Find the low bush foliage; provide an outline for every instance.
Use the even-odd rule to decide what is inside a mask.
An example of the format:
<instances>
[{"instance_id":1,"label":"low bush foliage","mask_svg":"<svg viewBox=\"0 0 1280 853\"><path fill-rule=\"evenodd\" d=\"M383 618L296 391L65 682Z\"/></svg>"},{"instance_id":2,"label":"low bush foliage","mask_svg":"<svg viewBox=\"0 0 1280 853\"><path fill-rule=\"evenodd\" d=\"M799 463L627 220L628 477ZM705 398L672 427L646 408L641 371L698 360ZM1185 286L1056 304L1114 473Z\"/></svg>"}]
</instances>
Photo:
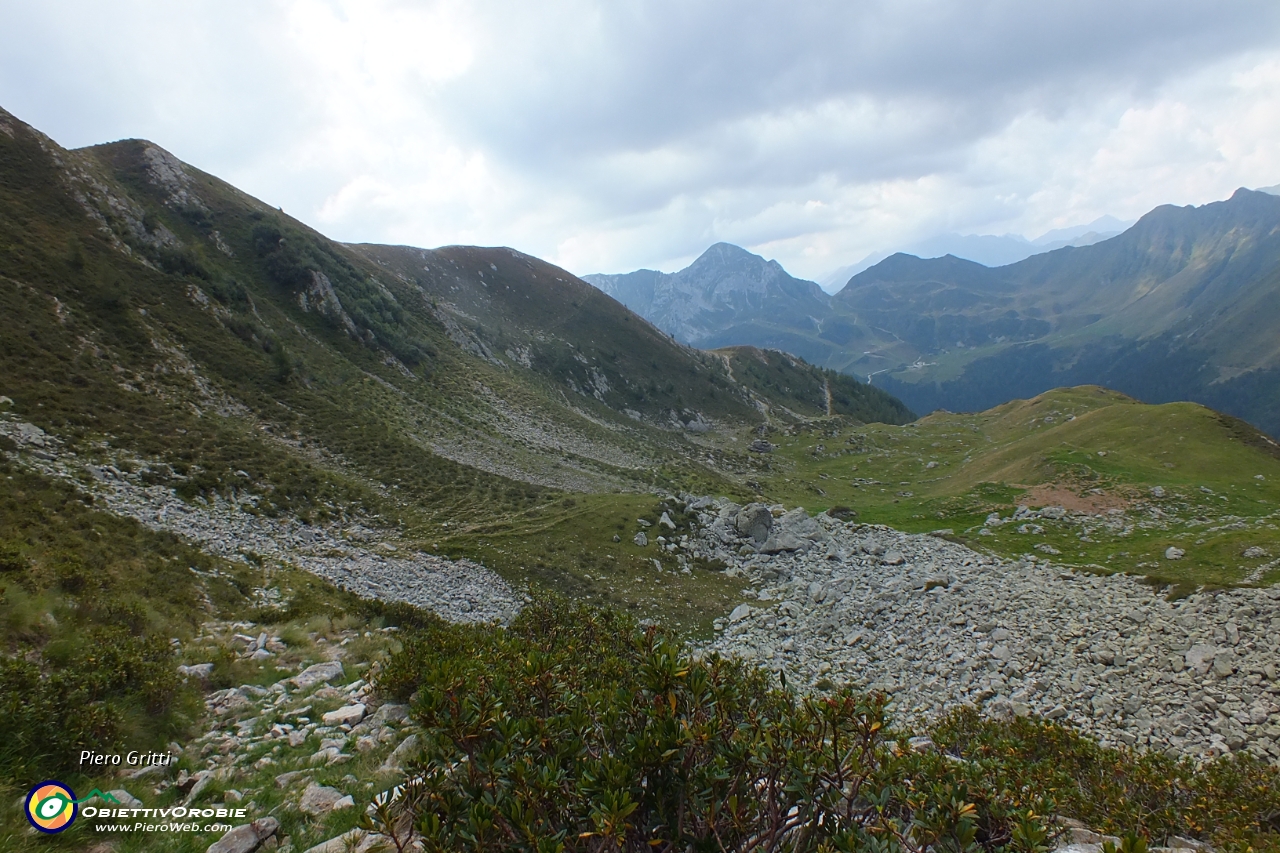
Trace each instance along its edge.
<instances>
[{"instance_id":1,"label":"low bush foliage","mask_svg":"<svg viewBox=\"0 0 1280 853\"><path fill-rule=\"evenodd\" d=\"M1201 768L1159 756L1108 750L1061 726L1024 720L998 724L963 710L940 722L931 735L943 749L916 752L888 719L885 696L838 689L827 695L802 696L766 673L720 657L697 658L660 629L639 626L620 613L538 599L508 629L424 623L404 633L402 649L376 675L385 693L414 698L414 715L424 730L424 753L396 808L382 809L379 824L403 843L414 833L428 850L627 851L1048 850L1057 836L1053 815L1065 812L1102 827L1160 841L1169 833L1213 838L1225 848L1274 844L1276 836L1264 823L1276 795L1275 770L1245 761L1226 760Z\"/></svg>"},{"instance_id":2,"label":"low bush foliage","mask_svg":"<svg viewBox=\"0 0 1280 853\"><path fill-rule=\"evenodd\" d=\"M509 630L431 626L405 634L403 649L378 674L381 688L403 696L416 692L415 715L426 732L420 775L403 799L428 850L924 850L967 850L979 846L1028 851L1048 848L1050 804L1036 793L992 787L977 765L957 763L935 753L915 753L888 724L884 695L801 696L759 671L720 657L697 660L658 628L642 628L617 613L540 600L530 605Z\"/></svg>"},{"instance_id":3,"label":"low bush foliage","mask_svg":"<svg viewBox=\"0 0 1280 853\"><path fill-rule=\"evenodd\" d=\"M77 640L48 644L38 663L21 658L0 657L0 716L5 720L5 736L0 744L0 776L7 778L37 778L42 774L77 767L79 750L113 747L128 739L124 735L143 729L162 735L172 733L184 720L171 714L175 709L189 710L186 691L181 690L169 644L162 638L137 638L121 628L96 627Z\"/></svg>"},{"instance_id":4,"label":"low bush foliage","mask_svg":"<svg viewBox=\"0 0 1280 853\"><path fill-rule=\"evenodd\" d=\"M1135 832L1158 843L1172 836L1206 838L1223 849L1280 849L1280 775L1276 768L1243 753L1198 765L1189 758L1174 758L1161 753L1105 748L1073 729L1024 718L1003 722L983 719L972 708L957 710L935 727L932 736L941 747L982 767L994 787L1037 790L1056 801L1060 811L1110 835Z\"/></svg>"}]
</instances>

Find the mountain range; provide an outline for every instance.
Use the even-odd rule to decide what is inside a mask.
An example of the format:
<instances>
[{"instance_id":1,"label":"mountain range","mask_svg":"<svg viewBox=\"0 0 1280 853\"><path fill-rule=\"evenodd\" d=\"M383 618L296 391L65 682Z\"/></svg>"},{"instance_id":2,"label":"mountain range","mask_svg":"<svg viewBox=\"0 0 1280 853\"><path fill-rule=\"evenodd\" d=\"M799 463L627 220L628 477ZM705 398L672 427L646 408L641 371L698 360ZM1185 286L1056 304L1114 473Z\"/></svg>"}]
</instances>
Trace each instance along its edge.
<instances>
[{"instance_id":1,"label":"mountain range","mask_svg":"<svg viewBox=\"0 0 1280 853\"><path fill-rule=\"evenodd\" d=\"M1110 216L1103 216L1086 225L1052 230L1032 240L1016 234L984 235L951 233L938 235L906 245L894 252L878 252L870 254L857 263L841 267L824 276L819 283L828 293L838 292L851 277L896 253L910 254L922 258L932 258L950 255L992 267L1010 264L1034 255L1069 246L1085 246L1116 236L1133 224Z\"/></svg>"},{"instance_id":2,"label":"mountain range","mask_svg":"<svg viewBox=\"0 0 1280 853\"><path fill-rule=\"evenodd\" d=\"M650 489L656 471L702 457L687 442L707 433L830 414L905 422L913 415L884 392L786 355L747 348L705 352L678 343L614 300L560 268L506 248L447 247L439 250L339 244L147 141L128 140L71 151L0 110L0 293L9 326L0 354L1 392L42 428L95 429L154 445L157 434L178 445L217 444L228 430L252 437L305 435L314 453L385 487L421 489L430 504L464 480L504 495L512 481L575 491ZM205 465L201 477L209 489L236 482L238 465ZM54 387L47 382L50 364L58 364L69 382ZM288 467L279 444L258 448Z\"/></svg>"},{"instance_id":3,"label":"mountain range","mask_svg":"<svg viewBox=\"0 0 1280 853\"><path fill-rule=\"evenodd\" d=\"M749 277L743 270L750 265L779 281L784 273L775 263L717 246L684 272L642 278L587 276L598 287L633 282L626 298L658 324L695 304L705 307L708 293L720 294L715 308L700 308L699 339L782 348L819 365L870 378L922 413L939 408L972 412L1064 385L1089 383L1106 385L1150 402L1196 400L1240 417L1273 434L1280 434L1280 339L1274 331L1280 318L1280 196L1241 188L1229 199L1196 207L1160 206L1119 235L1085 246L1062 247L995 268L950 255L926 259L898 253L851 277L821 308L811 289L798 298L776 287L772 311L741 307L719 289L714 269L720 258L733 257L732 270L720 279L727 284ZM648 281L663 282L662 314L653 313L645 288ZM665 328L680 338L685 328L670 322ZM696 267L698 287L684 286Z\"/></svg>"}]
</instances>

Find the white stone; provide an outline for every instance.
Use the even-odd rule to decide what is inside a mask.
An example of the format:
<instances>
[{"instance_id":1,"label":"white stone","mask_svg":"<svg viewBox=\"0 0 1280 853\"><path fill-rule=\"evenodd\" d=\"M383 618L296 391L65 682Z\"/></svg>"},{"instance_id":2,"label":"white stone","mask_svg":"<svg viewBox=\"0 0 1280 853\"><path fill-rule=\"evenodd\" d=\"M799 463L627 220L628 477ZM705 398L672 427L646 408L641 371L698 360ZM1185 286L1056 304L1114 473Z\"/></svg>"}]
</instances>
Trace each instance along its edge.
<instances>
[{"instance_id":1,"label":"white stone","mask_svg":"<svg viewBox=\"0 0 1280 853\"><path fill-rule=\"evenodd\" d=\"M355 704L339 708L324 714L322 718L323 724L327 726L356 725L365 717L367 707L363 704Z\"/></svg>"},{"instance_id":2,"label":"white stone","mask_svg":"<svg viewBox=\"0 0 1280 853\"><path fill-rule=\"evenodd\" d=\"M319 684L331 681L342 676L343 672L342 664L338 661L328 661L310 666L290 680L298 690L306 690Z\"/></svg>"}]
</instances>

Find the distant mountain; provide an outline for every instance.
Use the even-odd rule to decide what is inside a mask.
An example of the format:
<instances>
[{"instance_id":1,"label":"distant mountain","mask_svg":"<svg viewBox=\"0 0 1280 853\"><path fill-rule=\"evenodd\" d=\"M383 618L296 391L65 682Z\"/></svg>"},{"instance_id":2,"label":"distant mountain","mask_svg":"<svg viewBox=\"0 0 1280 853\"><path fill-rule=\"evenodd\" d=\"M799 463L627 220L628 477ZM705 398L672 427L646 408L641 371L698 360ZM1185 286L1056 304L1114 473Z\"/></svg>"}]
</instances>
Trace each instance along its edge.
<instances>
[{"instance_id":1,"label":"distant mountain","mask_svg":"<svg viewBox=\"0 0 1280 853\"><path fill-rule=\"evenodd\" d=\"M1030 241L1034 245L1045 251L1070 245L1075 246L1089 245L1118 234L1135 224L1134 220L1125 221L1109 215L1105 215L1087 224L1051 230Z\"/></svg>"},{"instance_id":2,"label":"distant mountain","mask_svg":"<svg viewBox=\"0 0 1280 853\"><path fill-rule=\"evenodd\" d=\"M851 276L843 288L825 301L814 284L793 279L775 264L721 243L688 269L672 275L650 272L588 278L679 338L712 346L739 344L779 348L823 367L869 378L921 413L940 408L973 412L1060 386L1101 383L1148 402L1190 400L1210 405L1280 436L1280 269L1280 196L1242 188L1228 200L1196 207L1159 206L1116 237L1077 228L1047 233L1032 243L1016 238L988 238L1019 243L1030 256L995 268L950 253L930 259L898 252ZM1123 223L1104 220L1090 224L1108 227ZM1065 241L1083 244L1050 249Z\"/></svg>"},{"instance_id":3,"label":"distant mountain","mask_svg":"<svg viewBox=\"0 0 1280 853\"><path fill-rule=\"evenodd\" d=\"M865 356L840 367L870 374L881 370L876 383L899 394L918 411L939 408L974 410L1062 385L1086 382L1106 385L1153 403L1189 398L1239 416L1273 433L1280 433L1280 269L1280 197L1241 189L1228 200L1197 207L1164 206L1151 211L1121 236L1085 247L1060 249L994 270L950 258L925 260L896 256L858 275L832 301L832 312L862 333L849 335L844 347L861 346ZM868 336L876 338L878 360L866 356Z\"/></svg>"},{"instance_id":4,"label":"distant mountain","mask_svg":"<svg viewBox=\"0 0 1280 853\"><path fill-rule=\"evenodd\" d=\"M993 235L963 235L956 233L939 235L902 247L899 252L923 258L933 258L951 255L990 267L1002 266L1017 262L1033 255L1064 247L1090 245L1117 235L1133 224L1110 216L1104 216L1086 225L1052 230L1031 241L1017 234ZM880 252L869 255L858 263L842 267L823 277L819 283L827 293L837 293L851 278L897 252Z\"/></svg>"},{"instance_id":5,"label":"distant mountain","mask_svg":"<svg viewBox=\"0 0 1280 853\"><path fill-rule=\"evenodd\" d=\"M768 260L729 243L717 243L709 248L687 268L670 274L647 270L617 275L593 274L583 278L685 344L710 348L746 343L756 346L796 351L790 346L798 331L815 331L830 299L815 282L793 278L776 261Z\"/></svg>"}]
</instances>

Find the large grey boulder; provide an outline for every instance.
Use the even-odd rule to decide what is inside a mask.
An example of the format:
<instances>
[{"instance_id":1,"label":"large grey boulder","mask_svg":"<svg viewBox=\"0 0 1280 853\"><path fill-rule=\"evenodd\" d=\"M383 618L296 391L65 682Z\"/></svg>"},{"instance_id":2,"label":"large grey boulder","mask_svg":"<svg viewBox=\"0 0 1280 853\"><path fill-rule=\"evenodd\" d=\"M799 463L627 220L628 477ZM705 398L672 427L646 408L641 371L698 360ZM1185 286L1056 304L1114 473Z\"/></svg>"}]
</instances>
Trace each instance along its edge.
<instances>
[{"instance_id":1,"label":"large grey boulder","mask_svg":"<svg viewBox=\"0 0 1280 853\"><path fill-rule=\"evenodd\" d=\"M776 527L800 538L804 538L813 541L824 541L829 538L817 520L809 516L804 507L798 507L780 516Z\"/></svg>"},{"instance_id":2,"label":"large grey boulder","mask_svg":"<svg viewBox=\"0 0 1280 853\"><path fill-rule=\"evenodd\" d=\"M398 745L387 758L380 768L381 771L392 772L402 771L404 762L410 760L417 752L419 748L418 734L411 734Z\"/></svg>"},{"instance_id":3,"label":"large grey boulder","mask_svg":"<svg viewBox=\"0 0 1280 853\"><path fill-rule=\"evenodd\" d=\"M751 503L739 510L735 519L735 528L740 535L751 538L756 543L766 542L773 527L773 517L768 507L761 503Z\"/></svg>"},{"instance_id":4,"label":"large grey boulder","mask_svg":"<svg viewBox=\"0 0 1280 853\"><path fill-rule=\"evenodd\" d=\"M1214 659L1222 650L1214 645L1200 643L1192 646L1185 654L1185 660L1187 668L1201 675L1205 674L1212 664Z\"/></svg>"},{"instance_id":5,"label":"large grey boulder","mask_svg":"<svg viewBox=\"0 0 1280 853\"><path fill-rule=\"evenodd\" d=\"M195 678L203 682L208 681L212 674L214 667L214 663L202 663L191 665L179 665L177 668L178 673L185 678Z\"/></svg>"},{"instance_id":6,"label":"large grey boulder","mask_svg":"<svg viewBox=\"0 0 1280 853\"><path fill-rule=\"evenodd\" d=\"M377 727L392 723L404 722L409 717L409 706L405 704L387 703L378 708L372 719L373 726Z\"/></svg>"}]
</instances>

